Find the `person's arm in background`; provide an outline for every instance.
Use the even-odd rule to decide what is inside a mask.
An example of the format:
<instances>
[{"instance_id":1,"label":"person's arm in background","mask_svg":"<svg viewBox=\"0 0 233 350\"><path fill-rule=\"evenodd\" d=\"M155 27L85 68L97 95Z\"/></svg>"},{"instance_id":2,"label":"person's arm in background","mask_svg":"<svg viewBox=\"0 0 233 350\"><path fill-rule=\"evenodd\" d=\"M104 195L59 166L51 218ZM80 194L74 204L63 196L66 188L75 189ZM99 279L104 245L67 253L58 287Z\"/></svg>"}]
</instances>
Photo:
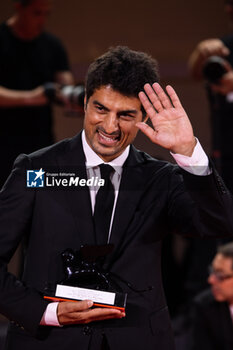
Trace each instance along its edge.
<instances>
[{"instance_id":1,"label":"person's arm in background","mask_svg":"<svg viewBox=\"0 0 233 350\"><path fill-rule=\"evenodd\" d=\"M200 42L190 56L188 63L189 68L192 75L195 79L199 80L203 79L202 69L205 62L210 56L219 56L224 57L228 56L230 52L229 50L220 39L215 38L213 39L208 39Z\"/></svg>"},{"instance_id":2,"label":"person's arm in background","mask_svg":"<svg viewBox=\"0 0 233 350\"><path fill-rule=\"evenodd\" d=\"M48 103L48 99L44 93L44 87L40 86L32 90L25 91L15 90L8 89L2 86L0 86L0 107L10 107L8 108L15 107L36 106L44 105Z\"/></svg>"},{"instance_id":3,"label":"person's arm in background","mask_svg":"<svg viewBox=\"0 0 233 350\"><path fill-rule=\"evenodd\" d=\"M228 56L230 52L228 48L221 39L208 39L199 43L191 55L188 63L191 74L196 80L200 80L204 78L203 75L203 67L207 59L211 56L219 56L223 58ZM223 95L227 95L233 91L233 70L229 62L225 61L224 66L227 72L223 75L221 79L219 79L218 83L214 84L208 84L213 92Z\"/></svg>"},{"instance_id":4,"label":"person's arm in background","mask_svg":"<svg viewBox=\"0 0 233 350\"><path fill-rule=\"evenodd\" d=\"M40 85L31 90L19 90L9 89L3 86L0 86L0 107L16 107L35 106L39 106L47 104L50 102L48 97L46 96L44 84ZM74 85L74 78L71 72L68 58L67 53L63 45L59 39L55 38L55 39L52 43L51 51L53 52L54 72L53 81L49 82L45 81L44 83L54 83L54 87L56 88L56 97L59 98L59 91L61 86L66 85Z\"/></svg>"},{"instance_id":5,"label":"person's arm in background","mask_svg":"<svg viewBox=\"0 0 233 350\"><path fill-rule=\"evenodd\" d=\"M25 91L8 89L0 85L0 107L16 107L35 106L46 105L49 101L45 94L45 90L44 86L39 86L32 90ZM58 93L60 85L70 85L74 84L74 79L72 73L69 71L62 71L55 74L55 82L57 83L57 87Z\"/></svg>"}]
</instances>

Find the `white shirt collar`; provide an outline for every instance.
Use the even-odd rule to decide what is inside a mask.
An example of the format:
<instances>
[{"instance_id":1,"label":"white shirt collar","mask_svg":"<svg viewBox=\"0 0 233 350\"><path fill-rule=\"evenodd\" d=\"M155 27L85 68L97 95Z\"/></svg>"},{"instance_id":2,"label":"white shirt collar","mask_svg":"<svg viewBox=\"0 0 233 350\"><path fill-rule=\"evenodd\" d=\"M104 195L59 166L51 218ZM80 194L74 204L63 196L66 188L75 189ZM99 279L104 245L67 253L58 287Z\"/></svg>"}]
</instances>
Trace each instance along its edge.
<instances>
[{"instance_id":1,"label":"white shirt collar","mask_svg":"<svg viewBox=\"0 0 233 350\"><path fill-rule=\"evenodd\" d=\"M92 168L98 166L103 163L105 163L102 158L99 157L93 150L89 145L86 140L85 132L83 129L82 136L82 140L83 148L86 160L86 167L88 168ZM130 146L128 145L121 155L109 162L107 164L111 165L118 174L121 175L122 171L122 167L126 160L129 154L129 152Z\"/></svg>"}]
</instances>

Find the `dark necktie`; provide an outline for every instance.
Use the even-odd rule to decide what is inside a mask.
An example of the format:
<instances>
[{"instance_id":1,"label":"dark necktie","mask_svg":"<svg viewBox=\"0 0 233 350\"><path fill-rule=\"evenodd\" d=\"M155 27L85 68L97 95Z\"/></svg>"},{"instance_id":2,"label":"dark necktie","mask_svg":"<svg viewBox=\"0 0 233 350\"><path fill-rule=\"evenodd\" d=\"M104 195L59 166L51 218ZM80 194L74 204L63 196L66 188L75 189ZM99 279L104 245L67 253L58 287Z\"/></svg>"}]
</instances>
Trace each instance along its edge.
<instances>
[{"instance_id":1,"label":"dark necktie","mask_svg":"<svg viewBox=\"0 0 233 350\"><path fill-rule=\"evenodd\" d=\"M94 219L96 239L97 244L107 244L110 225L114 200L115 195L114 188L110 179L110 174L115 170L109 165L105 164L101 164L100 167L101 174L101 178L105 180L104 186L101 186L98 191L96 197L94 213Z\"/></svg>"}]
</instances>

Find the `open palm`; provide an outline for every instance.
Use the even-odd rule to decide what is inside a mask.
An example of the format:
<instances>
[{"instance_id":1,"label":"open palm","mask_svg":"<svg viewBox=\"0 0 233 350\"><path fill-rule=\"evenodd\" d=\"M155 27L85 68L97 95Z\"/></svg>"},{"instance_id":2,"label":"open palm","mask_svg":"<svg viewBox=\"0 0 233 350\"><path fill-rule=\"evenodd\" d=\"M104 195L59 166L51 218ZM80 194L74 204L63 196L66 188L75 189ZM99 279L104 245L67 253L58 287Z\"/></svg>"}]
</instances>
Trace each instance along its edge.
<instances>
[{"instance_id":1,"label":"open palm","mask_svg":"<svg viewBox=\"0 0 233 350\"><path fill-rule=\"evenodd\" d=\"M148 136L152 142L157 144L175 153L191 156L196 142L193 134L193 130L191 124L187 115L181 104L177 94L171 86L166 87L167 95L158 83L155 83L151 87L148 83L144 87L145 92L140 92L139 97L148 116L151 120L153 128L143 122L137 124L140 130Z\"/></svg>"}]
</instances>

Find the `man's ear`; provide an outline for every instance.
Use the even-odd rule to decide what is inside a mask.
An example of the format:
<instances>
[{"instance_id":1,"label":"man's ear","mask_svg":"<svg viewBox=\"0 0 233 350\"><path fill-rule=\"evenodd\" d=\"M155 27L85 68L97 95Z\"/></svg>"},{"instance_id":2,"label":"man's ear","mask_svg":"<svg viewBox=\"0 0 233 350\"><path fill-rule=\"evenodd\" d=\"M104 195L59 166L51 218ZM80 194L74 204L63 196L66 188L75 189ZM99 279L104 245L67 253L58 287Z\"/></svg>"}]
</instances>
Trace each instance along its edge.
<instances>
[{"instance_id":1,"label":"man's ear","mask_svg":"<svg viewBox=\"0 0 233 350\"><path fill-rule=\"evenodd\" d=\"M86 112L87 102L87 97L85 93L84 100L84 112Z\"/></svg>"},{"instance_id":2,"label":"man's ear","mask_svg":"<svg viewBox=\"0 0 233 350\"><path fill-rule=\"evenodd\" d=\"M142 107L141 109L142 113L142 122L146 123L149 117L149 116L146 112L143 106Z\"/></svg>"},{"instance_id":3,"label":"man's ear","mask_svg":"<svg viewBox=\"0 0 233 350\"><path fill-rule=\"evenodd\" d=\"M146 113L144 116L143 114L143 118L142 122L146 123L148 121L149 117L148 113L147 115Z\"/></svg>"}]
</instances>

